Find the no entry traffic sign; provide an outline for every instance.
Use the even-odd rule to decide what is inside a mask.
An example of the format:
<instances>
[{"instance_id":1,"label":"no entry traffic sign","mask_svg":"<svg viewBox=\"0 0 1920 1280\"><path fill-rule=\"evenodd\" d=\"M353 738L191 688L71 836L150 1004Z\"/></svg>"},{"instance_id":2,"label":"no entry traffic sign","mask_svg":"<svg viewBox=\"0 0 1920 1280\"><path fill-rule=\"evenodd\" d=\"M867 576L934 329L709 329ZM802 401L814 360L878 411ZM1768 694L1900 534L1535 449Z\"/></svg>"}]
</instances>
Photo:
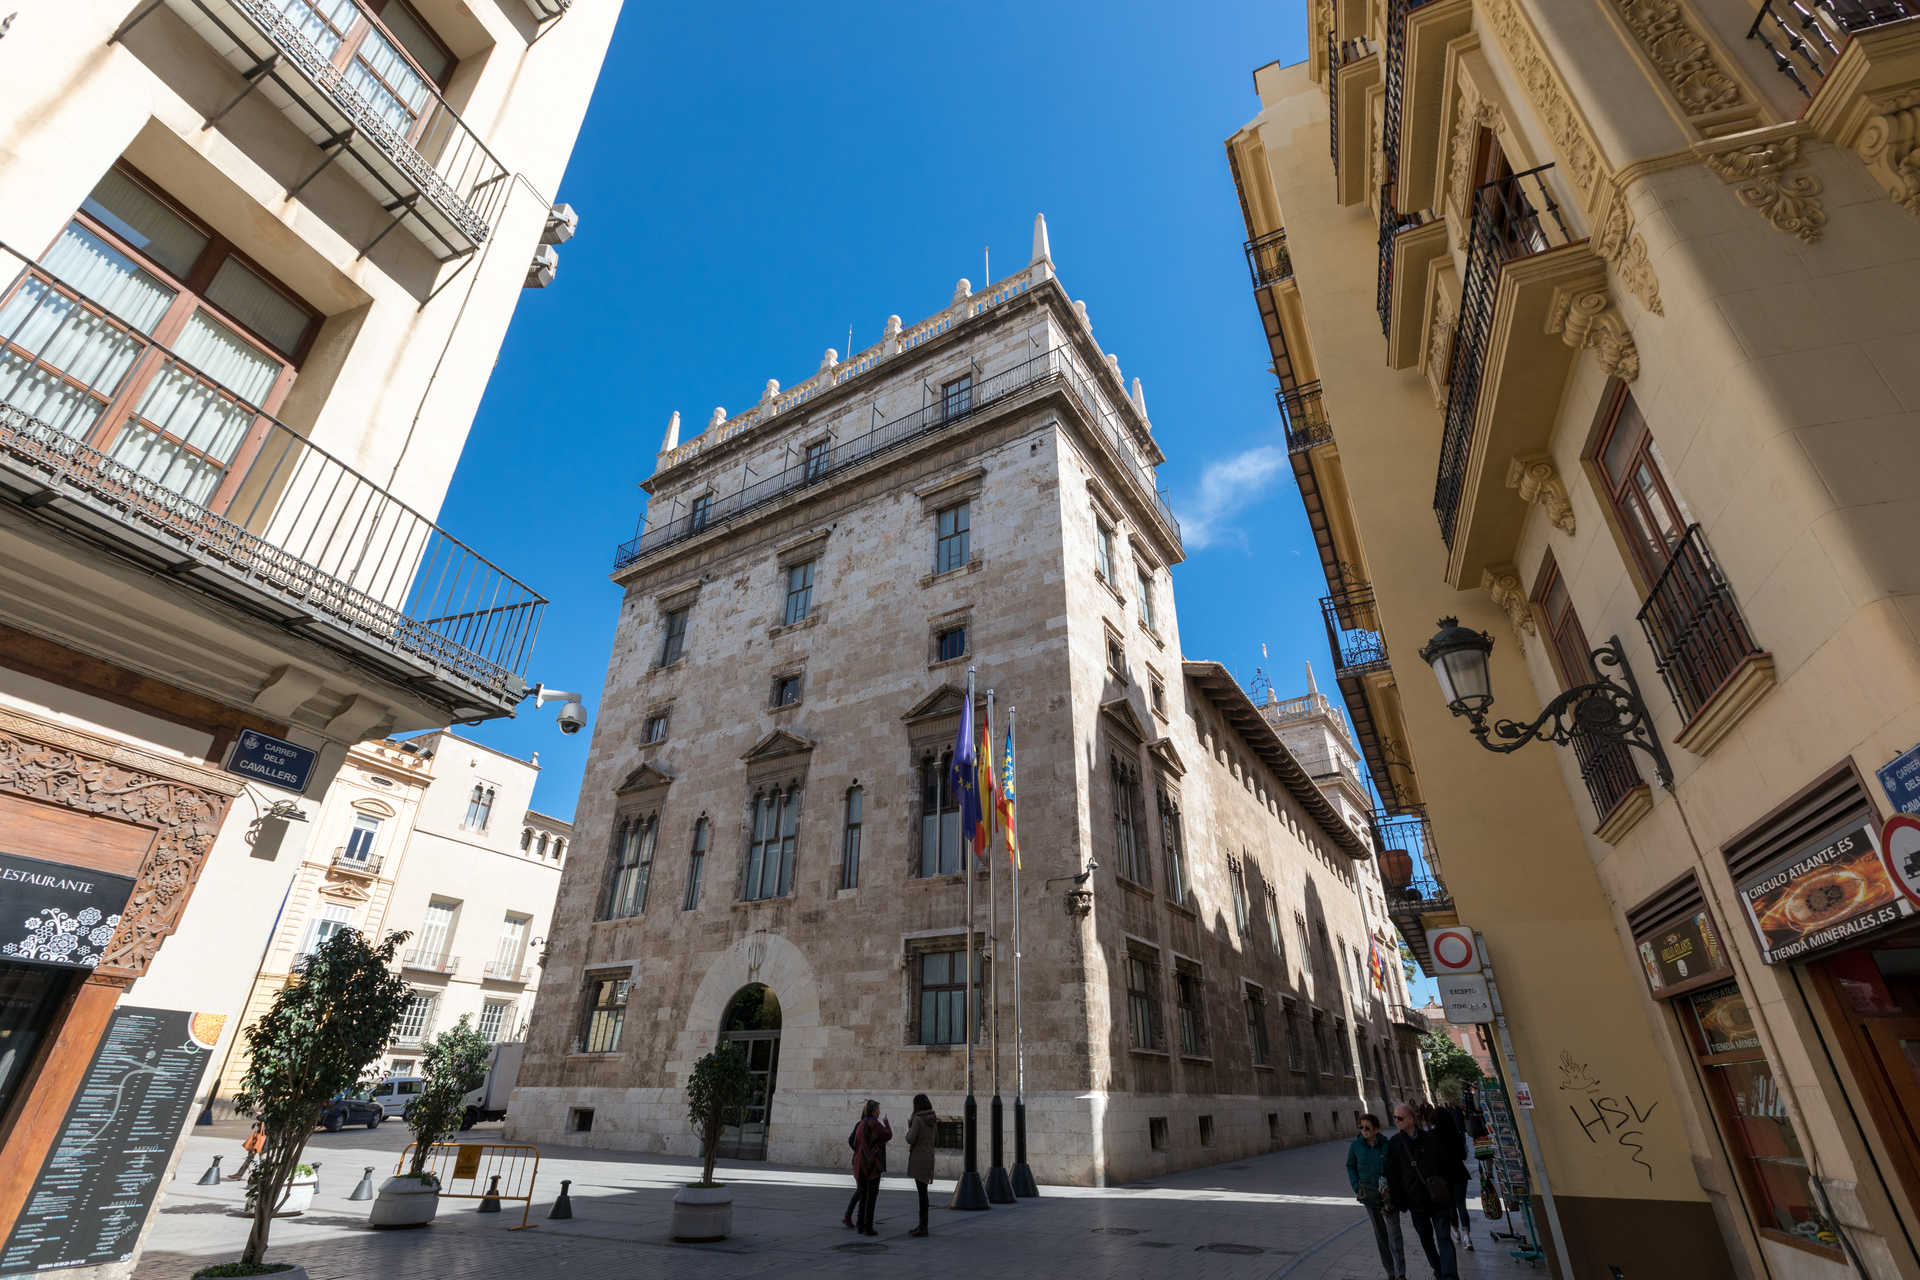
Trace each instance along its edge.
<instances>
[{"instance_id":1,"label":"no entry traffic sign","mask_svg":"<svg viewBox=\"0 0 1920 1280\"><path fill-rule=\"evenodd\" d=\"M1483 966L1475 940L1473 930L1465 926L1451 926L1426 931L1429 953L1432 957L1436 974L1457 974L1479 972Z\"/></svg>"}]
</instances>

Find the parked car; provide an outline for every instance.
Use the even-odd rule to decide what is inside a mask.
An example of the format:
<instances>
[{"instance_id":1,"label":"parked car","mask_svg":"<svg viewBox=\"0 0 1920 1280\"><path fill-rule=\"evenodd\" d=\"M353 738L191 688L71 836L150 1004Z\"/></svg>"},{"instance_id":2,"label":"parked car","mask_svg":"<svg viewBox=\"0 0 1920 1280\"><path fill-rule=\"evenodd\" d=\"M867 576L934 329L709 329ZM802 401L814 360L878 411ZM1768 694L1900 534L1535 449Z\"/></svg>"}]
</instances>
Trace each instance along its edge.
<instances>
[{"instance_id":1,"label":"parked car","mask_svg":"<svg viewBox=\"0 0 1920 1280\"><path fill-rule=\"evenodd\" d=\"M374 1103L378 1104L387 1118L402 1116L409 1105L420 1096L424 1082L423 1078L417 1075L396 1075L385 1078L371 1087L368 1095Z\"/></svg>"},{"instance_id":2,"label":"parked car","mask_svg":"<svg viewBox=\"0 0 1920 1280\"><path fill-rule=\"evenodd\" d=\"M370 1129L377 1128L387 1115L379 1105L363 1095L361 1096L347 1095L335 1098L328 1105L321 1115L320 1124L327 1132L338 1132L348 1124L363 1124Z\"/></svg>"}]
</instances>

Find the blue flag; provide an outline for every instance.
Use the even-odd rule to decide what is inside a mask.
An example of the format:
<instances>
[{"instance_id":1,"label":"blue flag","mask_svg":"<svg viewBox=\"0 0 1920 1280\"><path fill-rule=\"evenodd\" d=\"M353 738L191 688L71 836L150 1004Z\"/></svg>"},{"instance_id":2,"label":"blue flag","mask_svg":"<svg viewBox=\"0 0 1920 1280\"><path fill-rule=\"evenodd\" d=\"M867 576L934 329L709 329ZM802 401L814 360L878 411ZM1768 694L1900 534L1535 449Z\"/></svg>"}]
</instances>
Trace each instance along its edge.
<instances>
[{"instance_id":1,"label":"blue flag","mask_svg":"<svg viewBox=\"0 0 1920 1280\"><path fill-rule=\"evenodd\" d=\"M949 774L949 785L960 814L960 837L963 845L975 849L976 855L985 845L983 826L983 807L979 776L979 757L977 749L972 696L964 704Z\"/></svg>"}]
</instances>

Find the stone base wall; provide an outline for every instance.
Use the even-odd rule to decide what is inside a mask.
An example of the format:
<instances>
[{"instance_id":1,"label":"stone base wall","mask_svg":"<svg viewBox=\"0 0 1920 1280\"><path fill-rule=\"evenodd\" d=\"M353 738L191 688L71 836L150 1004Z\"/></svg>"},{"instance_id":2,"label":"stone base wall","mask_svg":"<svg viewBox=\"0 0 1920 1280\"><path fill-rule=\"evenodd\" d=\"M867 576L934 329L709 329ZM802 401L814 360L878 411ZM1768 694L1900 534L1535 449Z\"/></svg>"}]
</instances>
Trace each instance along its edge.
<instances>
[{"instance_id":1,"label":"stone base wall","mask_svg":"<svg viewBox=\"0 0 1920 1280\"><path fill-rule=\"evenodd\" d=\"M1348 1095L1276 1096L1115 1095L1096 1093L1042 1093L1027 1097L1028 1161L1040 1182L1079 1185L1116 1184L1351 1135L1355 1112L1378 1107ZM506 1125L508 1141L696 1157L698 1150L679 1089L589 1088L521 1088L514 1092ZM782 1090L775 1093L767 1159L771 1163L849 1170L847 1138L866 1095L846 1091ZM875 1095L894 1126L893 1169L905 1168L904 1131L911 1109L911 1094ZM983 1174L990 1160L990 1098L979 1094L979 1158ZM936 1176L949 1179L961 1173L963 1156L957 1149L937 1153ZM943 1095L935 1101L942 1119L958 1119L961 1099ZM1012 1094L1004 1094L1007 1161L1013 1161ZM575 1108L593 1109L592 1128L584 1133L569 1128ZM1152 1120L1166 1119L1165 1147L1154 1149ZM1211 1117L1211 1143L1202 1145L1199 1120Z\"/></svg>"}]
</instances>

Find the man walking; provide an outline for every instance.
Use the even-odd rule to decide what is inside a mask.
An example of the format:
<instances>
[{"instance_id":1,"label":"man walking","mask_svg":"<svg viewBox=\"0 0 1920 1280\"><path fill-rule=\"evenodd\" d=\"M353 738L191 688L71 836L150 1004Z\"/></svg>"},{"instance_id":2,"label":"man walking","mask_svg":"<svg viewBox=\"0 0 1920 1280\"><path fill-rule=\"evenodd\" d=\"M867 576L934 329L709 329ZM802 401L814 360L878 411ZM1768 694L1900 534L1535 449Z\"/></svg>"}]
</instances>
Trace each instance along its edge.
<instances>
[{"instance_id":1,"label":"man walking","mask_svg":"<svg viewBox=\"0 0 1920 1280\"><path fill-rule=\"evenodd\" d=\"M1352 1141L1347 1158L1347 1171L1356 1197L1367 1210L1388 1280L1406 1280L1405 1251L1398 1210L1388 1198L1385 1165L1390 1142L1380 1131L1380 1118L1370 1113L1361 1116L1358 1123L1358 1136Z\"/></svg>"},{"instance_id":2,"label":"man walking","mask_svg":"<svg viewBox=\"0 0 1920 1280\"><path fill-rule=\"evenodd\" d=\"M1386 1175L1394 1202L1407 1210L1436 1280L1459 1280L1453 1242L1447 1228L1453 1207L1453 1189L1444 1172L1445 1166L1438 1136L1431 1130L1419 1129L1412 1106L1403 1102L1394 1108L1393 1116L1397 1134L1390 1140L1386 1160Z\"/></svg>"}]
</instances>

